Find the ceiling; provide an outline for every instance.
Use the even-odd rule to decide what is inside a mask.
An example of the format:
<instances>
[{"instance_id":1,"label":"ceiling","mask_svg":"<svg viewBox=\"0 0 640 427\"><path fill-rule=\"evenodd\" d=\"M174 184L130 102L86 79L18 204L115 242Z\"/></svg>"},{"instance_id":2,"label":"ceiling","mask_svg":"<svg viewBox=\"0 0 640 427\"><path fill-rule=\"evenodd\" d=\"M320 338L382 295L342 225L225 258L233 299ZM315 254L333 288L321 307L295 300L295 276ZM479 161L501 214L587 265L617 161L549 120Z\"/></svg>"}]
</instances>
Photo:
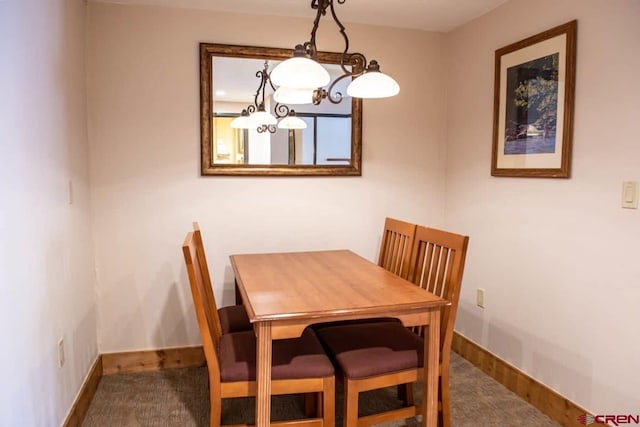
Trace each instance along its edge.
<instances>
[{"instance_id":1,"label":"ceiling","mask_svg":"<svg viewBox=\"0 0 640 427\"><path fill-rule=\"evenodd\" d=\"M345 4L336 4L336 13L343 23L353 22L395 27L447 32L486 13L508 0L346 0ZM310 8L310 0L88 0L96 2L149 5L245 13L315 18L315 11Z\"/></svg>"},{"instance_id":2,"label":"ceiling","mask_svg":"<svg viewBox=\"0 0 640 427\"><path fill-rule=\"evenodd\" d=\"M240 58L218 57L213 56L213 76L214 100L219 101L249 103L254 101L255 95L261 80L256 74L256 72L263 69L265 61L256 59ZM344 73L338 64L323 64L331 76L332 81ZM347 98L346 91L348 80L345 80L336 84L335 91L340 92ZM281 61L271 60L268 63L268 71L272 71ZM265 93L267 97L272 94L273 90L267 86Z\"/></svg>"}]
</instances>

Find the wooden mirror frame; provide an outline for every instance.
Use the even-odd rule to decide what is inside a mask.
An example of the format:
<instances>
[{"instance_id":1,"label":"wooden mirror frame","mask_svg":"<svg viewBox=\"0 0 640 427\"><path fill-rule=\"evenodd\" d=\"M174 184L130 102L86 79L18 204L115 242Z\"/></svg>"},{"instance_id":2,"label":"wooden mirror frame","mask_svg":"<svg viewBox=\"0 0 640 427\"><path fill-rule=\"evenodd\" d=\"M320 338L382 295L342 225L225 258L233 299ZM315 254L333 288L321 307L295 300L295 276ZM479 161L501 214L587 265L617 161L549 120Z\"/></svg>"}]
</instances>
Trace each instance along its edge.
<instances>
[{"instance_id":1,"label":"wooden mirror frame","mask_svg":"<svg viewBox=\"0 0 640 427\"><path fill-rule=\"evenodd\" d=\"M259 165L235 164L218 164L213 162L212 130L212 57L228 57L273 60L285 60L292 57L293 50L289 49L205 43L200 43L200 97L201 127L201 175L280 176L361 176L362 130L362 98L352 98L351 119L351 162L347 165ZM340 64L342 54L330 52L318 52L318 61L322 63L335 64ZM359 67L355 60L350 66Z\"/></svg>"}]
</instances>

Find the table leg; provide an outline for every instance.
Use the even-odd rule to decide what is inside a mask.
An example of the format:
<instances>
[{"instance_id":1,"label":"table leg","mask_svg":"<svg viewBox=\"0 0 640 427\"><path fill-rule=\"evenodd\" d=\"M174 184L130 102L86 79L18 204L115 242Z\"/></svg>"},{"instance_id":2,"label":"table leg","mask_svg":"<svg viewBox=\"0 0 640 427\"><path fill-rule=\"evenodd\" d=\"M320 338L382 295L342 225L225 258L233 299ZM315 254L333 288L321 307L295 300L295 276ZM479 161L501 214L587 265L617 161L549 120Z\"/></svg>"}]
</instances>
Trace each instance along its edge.
<instances>
[{"instance_id":1,"label":"table leg","mask_svg":"<svg viewBox=\"0 0 640 427\"><path fill-rule=\"evenodd\" d=\"M270 425L271 391L272 342L271 333L271 322L257 322L255 326L255 330L257 337L257 356L256 379L257 383L256 402L256 427L266 427Z\"/></svg>"},{"instance_id":2,"label":"table leg","mask_svg":"<svg viewBox=\"0 0 640 427\"><path fill-rule=\"evenodd\" d=\"M422 419L422 423L423 427L432 427L437 426L438 396L439 349L440 345L440 310L436 309L431 311L429 324L425 332L427 332L424 341L424 376L423 380L424 388L424 399Z\"/></svg>"},{"instance_id":3,"label":"table leg","mask_svg":"<svg viewBox=\"0 0 640 427\"><path fill-rule=\"evenodd\" d=\"M242 305L243 303L243 302L239 288L237 281L238 280L234 280L235 285L234 290L235 288L235 305Z\"/></svg>"}]
</instances>

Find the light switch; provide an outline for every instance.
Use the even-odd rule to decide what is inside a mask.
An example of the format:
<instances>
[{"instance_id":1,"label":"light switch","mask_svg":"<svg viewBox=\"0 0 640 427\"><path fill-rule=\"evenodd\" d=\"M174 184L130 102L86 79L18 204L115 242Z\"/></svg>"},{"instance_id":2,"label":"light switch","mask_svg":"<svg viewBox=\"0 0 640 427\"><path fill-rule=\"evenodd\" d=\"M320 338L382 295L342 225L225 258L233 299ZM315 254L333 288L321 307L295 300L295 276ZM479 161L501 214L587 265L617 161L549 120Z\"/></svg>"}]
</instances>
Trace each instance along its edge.
<instances>
[{"instance_id":1,"label":"light switch","mask_svg":"<svg viewBox=\"0 0 640 427\"><path fill-rule=\"evenodd\" d=\"M622 207L624 208L637 209L638 205L637 186L637 181L623 181L622 200Z\"/></svg>"}]
</instances>

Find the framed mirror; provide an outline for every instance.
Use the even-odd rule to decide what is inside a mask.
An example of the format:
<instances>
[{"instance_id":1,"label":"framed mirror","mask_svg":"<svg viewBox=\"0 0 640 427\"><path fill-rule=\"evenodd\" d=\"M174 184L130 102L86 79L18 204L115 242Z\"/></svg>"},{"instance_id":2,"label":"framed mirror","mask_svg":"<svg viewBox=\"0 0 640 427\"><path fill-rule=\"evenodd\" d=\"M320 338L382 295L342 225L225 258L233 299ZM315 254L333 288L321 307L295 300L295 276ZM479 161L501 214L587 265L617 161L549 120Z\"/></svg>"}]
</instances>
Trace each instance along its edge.
<instances>
[{"instance_id":1,"label":"framed mirror","mask_svg":"<svg viewBox=\"0 0 640 427\"><path fill-rule=\"evenodd\" d=\"M292 50L288 49L232 45L200 43L201 146L201 175L233 175L322 176L361 175L362 127L362 99L348 97L346 93L348 78L338 82L345 85L336 89L344 96L341 102L335 104L326 98L318 106L312 103L291 105L276 102L273 95L275 89L268 80L264 88L260 86L263 73L269 74L278 64L292 56ZM269 127L253 125L247 128L239 128L231 123L243 114L243 110L253 111L260 103L279 120L285 119L292 109L296 117L304 121L305 129L283 129L275 125ZM332 80L343 74L340 65L341 53L318 52L318 59L329 72ZM362 67L355 60L349 67Z\"/></svg>"}]
</instances>

